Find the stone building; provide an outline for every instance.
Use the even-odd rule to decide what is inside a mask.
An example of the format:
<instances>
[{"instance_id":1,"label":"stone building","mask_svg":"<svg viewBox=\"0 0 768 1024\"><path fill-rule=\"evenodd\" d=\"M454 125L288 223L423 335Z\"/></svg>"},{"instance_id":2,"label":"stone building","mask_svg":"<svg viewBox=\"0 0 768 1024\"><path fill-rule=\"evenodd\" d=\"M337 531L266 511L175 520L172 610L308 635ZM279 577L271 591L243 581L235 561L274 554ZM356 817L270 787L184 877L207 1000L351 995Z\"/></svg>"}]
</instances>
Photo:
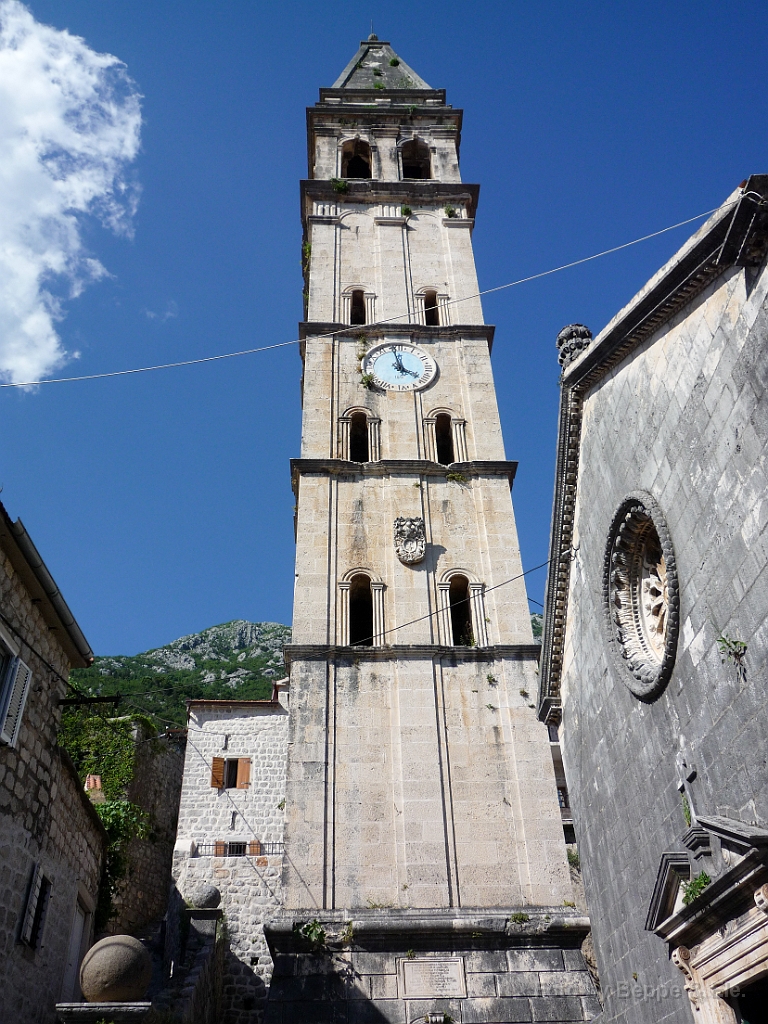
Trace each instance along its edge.
<instances>
[{"instance_id":1,"label":"stone building","mask_svg":"<svg viewBox=\"0 0 768 1024\"><path fill-rule=\"evenodd\" d=\"M71 667L85 667L92 659L92 651L20 520L13 522L0 504L0 893L0 954L3 982L0 988L0 1019L21 1024L47 1024L54 1019L54 1003L78 997L78 966L90 943L106 838L98 817L84 792L68 755L56 745L61 700L67 696L66 681Z\"/></svg>"},{"instance_id":2,"label":"stone building","mask_svg":"<svg viewBox=\"0 0 768 1024\"><path fill-rule=\"evenodd\" d=\"M605 1002L605 1021L633 1024L733 1024L768 1020L768 771L765 750L768 720L765 692L768 645L768 272L766 268L768 175L747 180L594 339L582 324L563 329L559 337L562 393L540 696L540 718L561 728L565 766Z\"/></svg>"},{"instance_id":3,"label":"stone building","mask_svg":"<svg viewBox=\"0 0 768 1024\"><path fill-rule=\"evenodd\" d=\"M280 904L285 796L285 762L288 738L287 689L283 683L277 683L270 701L191 700L188 704L188 731L173 872L173 877L182 896L194 899L204 886L213 886L220 892L229 949L224 963L223 996L226 1024L249 1024L260 1019L273 967L262 928L263 918Z\"/></svg>"},{"instance_id":4,"label":"stone building","mask_svg":"<svg viewBox=\"0 0 768 1024\"><path fill-rule=\"evenodd\" d=\"M293 462L297 541L293 642L285 651L291 683L285 810L284 907L265 926L276 969L269 993L268 1021L416 1021L589 1020L599 1007L579 947L589 923L574 907L548 736L531 709L540 647L533 642L510 492L517 465L505 456L490 361L494 329L484 323L471 245L480 187L462 183L459 166L462 112L446 104L445 91L430 88L386 43L371 35L308 114L309 178L301 186L307 321L302 324L303 416L301 457Z\"/></svg>"}]
</instances>

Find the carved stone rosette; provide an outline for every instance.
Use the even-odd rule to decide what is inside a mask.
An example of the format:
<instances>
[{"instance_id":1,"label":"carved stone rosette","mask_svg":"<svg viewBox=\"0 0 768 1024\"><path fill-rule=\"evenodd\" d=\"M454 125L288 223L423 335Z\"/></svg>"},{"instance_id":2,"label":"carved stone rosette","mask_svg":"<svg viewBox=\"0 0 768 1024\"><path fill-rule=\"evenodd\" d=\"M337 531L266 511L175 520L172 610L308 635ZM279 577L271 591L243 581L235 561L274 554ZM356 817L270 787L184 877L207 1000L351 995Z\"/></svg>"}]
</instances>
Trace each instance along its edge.
<instances>
[{"instance_id":1,"label":"carved stone rosette","mask_svg":"<svg viewBox=\"0 0 768 1024\"><path fill-rule=\"evenodd\" d=\"M424 520L419 517L410 518L398 517L394 522L394 545L399 560L405 564L415 564L423 560L426 550L426 537Z\"/></svg>"},{"instance_id":2,"label":"carved stone rosette","mask_svg":"<svg viewBox=\"0 0 768 1024\"><path fill-rule=\"evenodd\" d=\"M674 552L667 526L660 508L648 492L636 492L624 500L613 518L604 561L603 590L609 646L617 655L623 680L634 695L643 700L651 700L658 696L669 680L675 660L679 625L679 592Z\"/></svg>"},{"instance_id":3,"label":"carved stone rosette","mask_svg":"<svg viewBox=\"0 0 768 1024\"><path fill-rule=\"evenodd\" d=\"M572 324L563 328L559 333L556 340L558 351L558 361L564 369L590 345L593 337L589 328L581 324Z\"/></svg>"}]
</instances>

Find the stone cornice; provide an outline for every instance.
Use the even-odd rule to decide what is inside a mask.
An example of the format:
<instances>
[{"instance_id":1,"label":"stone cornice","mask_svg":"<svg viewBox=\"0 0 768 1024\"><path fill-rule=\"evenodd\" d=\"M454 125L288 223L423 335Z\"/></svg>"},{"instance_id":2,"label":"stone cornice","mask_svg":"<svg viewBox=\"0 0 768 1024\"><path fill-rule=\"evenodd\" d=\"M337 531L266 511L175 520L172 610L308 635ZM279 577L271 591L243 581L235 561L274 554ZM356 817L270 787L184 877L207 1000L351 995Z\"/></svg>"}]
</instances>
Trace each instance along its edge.
<instances>
[{"instance_id":1,"label":"stone cornice","mask_svg":"<svg viewBox=\"0 0 768 1024\"><path fill-rule=\"evenodd\" d=\"M372 341L378 337L389 336L405 336L423 341L445 338L457 339L462 338L484 338L491 352L496 326L483 324L427 326L422 324L404 323L385 323L365 325L352 325L329 322L303 321L299 323L298 327L302 350L307 337L332 335L356 340L363 334Z\"/></svg>"},{"instance_id":2,"label":"stone cornice","mask_svg":"<svg viewBox=\"0 0 768 1024\"><path fill-rule=\"evenodd\" d=\"M562 373L555 486L550 541L550 565L546 590L538 714L543 721L558 723L560 716L560 692L566 620L584 395L635 349L681 311L718 276L733 266L756 266L765 260L768 243L768 209L761 197L768 197L768 175L754 175L704 224L613 319L581 355L577 356Z\"/></svg>"},{"instance_id":3,"label":"stone cornice","mask_svg":"<svg viewBox=\"0 0 768 1024\"><path fill-rule=\"evenodd\" d=\"M430 180L383 181L375 179L346 179L347 191L341 194L335 190L330 180L320 179L305 179L300 182L302 218L305 230L309 204L308 200L317 199L340 204L361 203L369 204L383 202L406 204L435 202L439 204L464 202L468 204L468 219L474 219L479 198L480 185Z\"/></svg>"},{"instance_id":4,"label":"stone cornice","mask_svg":"<svg viewBox=\"0 0 768 1024\"><path fill-rule=\"evenodd\" d=\"M366 478L405 475L411 476L416 475L446 478L448 473L456 473L468 478L501 476L507 478L511 488L519 463L508 461L472 461L452 464L447 466L427 460L409 459L384 459L373 462L361 463L338 459L327 458L305 459L291 459L291 474L294 493L298 498L299 477L306 474Z\"/></svg>"},{"instance_id":5,"label":"stone cornice","mask_svg":"<svg viewBox=\"0 0 768 1024\"><path fill-rule=\"evenodd\" d=\"M580 911L559 906L533 906L527 904L513 907L479 907L410 909L402 908L370 909L357 907L341 910L328 910L315 908L280 910L264 922L265 935L273 953L307 949L296 926L317 918L329 932L352 928L355 935L370 941L396 936L437 939L442 943L438 948L453 949L459 936L463 947L468 940L473 948L498 950L500 941L503 948L561 945L565 948L579 948L590 927L589 918Z\"/></svg>"},{"instance_id":6,"label":"stone cornice","mask_svg":"<svg viewBox=\"0 0 768 1024\"><path fill-rule=\"evenodd\" d=\"M378 646L343 646L331 644L286 644L283 649L286 668L290 668L293 661L365 660L384 661L412 658L453 659L460 661L491 661L502 658L514 658L520 660L538 660L541 650L539 644L490 645L483 647L463 647L433 644L389 644Z\"/></svg>"}]
</instances>

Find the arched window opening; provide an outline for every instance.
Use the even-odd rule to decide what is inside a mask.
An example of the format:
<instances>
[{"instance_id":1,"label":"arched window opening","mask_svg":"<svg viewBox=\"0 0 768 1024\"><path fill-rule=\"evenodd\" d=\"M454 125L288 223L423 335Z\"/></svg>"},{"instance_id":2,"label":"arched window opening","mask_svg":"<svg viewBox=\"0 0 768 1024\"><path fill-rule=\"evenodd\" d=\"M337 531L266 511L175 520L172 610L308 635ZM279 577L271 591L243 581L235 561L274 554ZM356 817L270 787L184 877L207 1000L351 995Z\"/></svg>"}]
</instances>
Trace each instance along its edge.
<instances>
[{"instance_id":1,"label":"arched window opening","mask_svg":"<svg viewBox=\"0 0 768 1024\"><path fill-rule=\"evenodd\" d=\"M354 412L350 418L349 451L349 460L360 463L366 463L370 461L369 454L368 418L364 412Z\"/></svg>"},{"instance_id":2,"label":"arched window opening","mask_svg":"<svg viewBox=\"0 0 768 1024\"><path fill-rule=\"evenodd\" d=\"M371 154L369 145L360 139L344 144L342 155L342 178L363 179L371 179Z\"/></svg>"},{"instance_id":3,"label":"arched window opening","mask_svg":"<svg viewBox=\"0 0 768 1024\"><path fill-rule=\"evenodd\" d=\"M437 461L443 465L451 465L455 460L453 438L452 423L451 416L446 413L439 413L435 419L435 438L437 453Z\"/></svg>"},{"instance_id":4,"label":"arched window opening","mask_svg":"<svg viewBox=\"0 0 768 1024\"><path fill-rule=\"evenodd\" d=\"M438 300L436 291L425 291L424 297L425 324L428 326L439 326Z\"/></svg>"},{"instance_id":5,"label":"arched window opening","mask_svg":"<svg viewBox=\"0 0 768 1024\"><path fill-rule=\"evenodd\" d=\"M365 295L363 290L353 290L351 298L351 304L350 323L353 325L364 325L366 321Z\"/></svg>"},{"instance_id":6,"label":"arched window opening","mask_svg":"<svg viewBox=\"0 0 768 1024\"><path fill-rule=\"evenodd\" d=\"M401 151L402 155L403 178L416 179L431 179L431 169L430 152L428 146L419 140L415 139L404 144Z\"/></svg>"},{"instance_id":7,"label":"arched window opening","mask_svg":"<svg viewBox=\"0 0 768 1024\"><path fill-rule=\"evenodd\" d=\"M366 292L356 289L352 294L352 298L349 319L350 324L366 324Z\"/></svg>"},{"instance_id":8,"label":"arched window opening","mask_svg":"<svg viewBox=\"0 0 768 1024\"><path fill-rule=\"evenodd\" d=\"M362 573L354 576L350 582L349 603L349 644L356 646L372 646L374 629L373 618L373 601L370 578Z\"/></svg>"},{"instance_id":9,"label":"arched window opening","mask_svg":"<svg viewBox=\"0 0 768 1024\"><path fill-rule=\"evenodd\" d=\"M461 575L454 575L450 581L449 598L453 645L474 646L475 642L473 633L471 617L469 585L468 579Z\"/></svg>"}]
</instances>

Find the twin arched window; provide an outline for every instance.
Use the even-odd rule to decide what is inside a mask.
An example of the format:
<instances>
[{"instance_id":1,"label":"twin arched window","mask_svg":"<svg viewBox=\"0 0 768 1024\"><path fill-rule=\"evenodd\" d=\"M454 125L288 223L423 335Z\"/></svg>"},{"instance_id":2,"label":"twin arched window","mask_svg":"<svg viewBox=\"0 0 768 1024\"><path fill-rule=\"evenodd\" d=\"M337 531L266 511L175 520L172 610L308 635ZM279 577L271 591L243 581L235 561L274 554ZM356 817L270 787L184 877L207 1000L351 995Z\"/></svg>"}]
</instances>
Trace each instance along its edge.
<instances>
[{"instance_id":1,"label":"twin arched window","mask_svg":"<svg viewBox=\"0 0 768 1024\"><path fill-rule=\"evenodd\" d=\"M349 571L339 583L339 617L338 642L342 646L376 647L388 642L398 643L396 635L387 642L384 624L384 583L368 569L358 568ZM464 569L446 571L438 583L439 601L439 630L442 643L448 646L485 647L489 642L485 612L484 585Z\"/></svg>"},{"instance_id":2,"label":"twin arched window","mask_svg":"<svg viewBox=\"0 0 768 1024\"><path fill-rule=\"evenodd\" d=\"M442 465L450 465L455 462L467 462L466 421L447 409L438 409L431 412L424 420L425 447L427 459Z\"/></svg>"}]
</instances>

